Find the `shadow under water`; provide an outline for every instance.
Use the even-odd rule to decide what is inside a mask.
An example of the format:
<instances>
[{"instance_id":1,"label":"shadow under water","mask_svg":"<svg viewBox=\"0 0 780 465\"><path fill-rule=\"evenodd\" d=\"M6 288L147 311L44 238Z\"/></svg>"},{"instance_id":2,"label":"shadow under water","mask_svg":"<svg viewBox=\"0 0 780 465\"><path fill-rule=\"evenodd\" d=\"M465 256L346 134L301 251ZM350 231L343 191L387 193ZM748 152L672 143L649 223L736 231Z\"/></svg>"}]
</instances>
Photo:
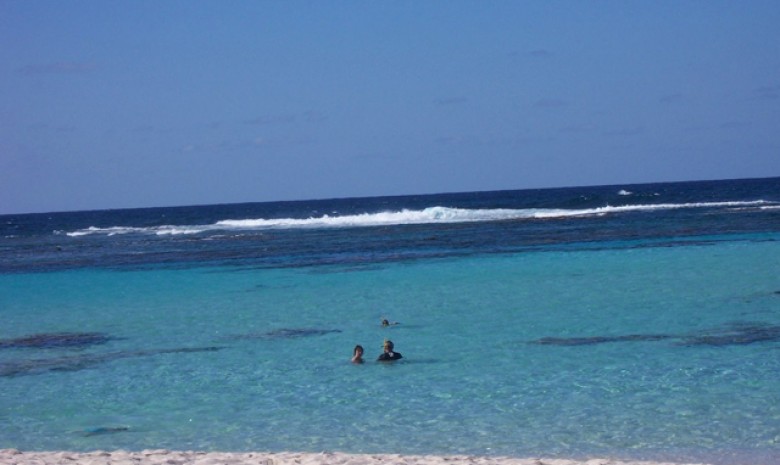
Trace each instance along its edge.
<instances>
[{"instance_id":1,"label":"shadow under water","mask_svg":"<svg viewBox=\"0 0 780 465\"><path fill-rule=\"evenodd\" d=\"M99 354L85 353L55 357L29 359L14 361L0 362L0 377L9 377L40 374L57 371L76 371L86 369L96 365L120 359L176 353L209 352L223 349L226 347L198 347L190 348L119 351ZM64 332L60 333L42 333L11 339L0 340L0 348L32 348L36 349L69 348L83 348L91 345L104 344L116 338L100 333L77 333ZM261 333L252 333L228 337L229 340L278 339L288 339L323 335L342 332L336 329L300 328L284 328Z\"/></svg>"},{"instance_id":2,"label":"shadow under water","mask_svg":"<svg viewBox=\"0 0 780 465\"><path fill-rule=\"evenodd\" d=\"M126 358L141 357L178 353L211 352L220 350L225 347L201 347L196 348L161 349L151 350L125 351L100 354L84 354L42 359L33 359L0 363L0 377L12 377L16 376L40 374L55 371L76 371L86 369L98 364Z\"/></svg>"},{"instance_id":3,"label":"shadow under water","mask_svg":"<svg viewBox=\"0 0 780 465\"><path fill-rule=\"evenodd\" d=\"M97 427L84 430L81 434L85 437L90 437L123 432L129 432L131 427L125 426L114 426L112 427Z\"/></svg>"},{"instance_id":4,"label":"shadow under water","mask_svg":"<svg viewBox=\"0 0 780 465\"><path fill-rule=\"evenodd\" d=\"M261 333L252 333L230 336L226 339L235 340L270 339L287 339L303 337L319 336L334 333L340 333L343 331L336 329L299 328L293 329L283 328Z\"/></svg>"},{"instance_id":5,"label":"shadow under water","mask_svg":"<svg viewBox=\"0 0 780 465\"><path fill-rule=\"evenodd\" d=\"M708 330L693 334L682 335L664 334L637 334L614 336L568 337L544 337L530 342L530 344L564 346L577 346L621 342L636 342L670 340L678 340L677 345L686 346L717 346L746 345L755 343L780 341L780 326L762 323L734 323L725 327Z\"/></svg>"},{"instance_id":6,"label":"shadow under water","mask_svg":"<svg viewBox=\"0 0 780 465\"><path fill-rule=\"evenodd\" d=\"M76 348L104 344L115 339L102 333L91 332L83 333L62 332L58 333L47 333L35 334L12 339L0 339L0 348Z\"/></svg>"},{"instance_id":7,"label":"shadow under water","mask_svg":"<svg viewBox=\"0 0 780 465\"><path fill-rule=\"evenodd\" d=\"M712 333L705 333L686 337L681 341L680 345L693 346L701 345L714 346L741 345L763 342L780 341L780 326L763 324L757 324L735 323L730 328Z\"/></svg>"},{"instance_id":8,"label":"shadow under water","mask_svg":"<svg viewBox=\"0 0 780 465\"><path fill-rule=\"evenodd\" d=\"M615 336L604 336L582 337L563 338L551 337L545 337L531 342L536 344L545 345L572 346L587 345L616 342L651 341L663 340L672 338L675 336L650 334L646 335L640 334L631 334L633 335Z\"/></svg>"}]
</instances>

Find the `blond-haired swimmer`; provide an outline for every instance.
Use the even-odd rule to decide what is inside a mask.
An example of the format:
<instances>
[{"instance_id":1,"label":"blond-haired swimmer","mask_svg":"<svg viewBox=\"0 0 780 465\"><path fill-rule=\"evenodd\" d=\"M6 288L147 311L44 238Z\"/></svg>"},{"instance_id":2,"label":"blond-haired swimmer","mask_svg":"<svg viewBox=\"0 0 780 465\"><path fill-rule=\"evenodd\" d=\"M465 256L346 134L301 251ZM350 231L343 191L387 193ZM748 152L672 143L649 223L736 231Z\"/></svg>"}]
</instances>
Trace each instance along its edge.
<instances>
[{"instance_id":1,"label":"blond-haired swimmer","mask_svg":"<svg viewBox=\"0 0 780 465\"><path fill-rule=\"evenodd\" d=\"M385 340L383 346L383 353L378 357L377 361L383 361L381 362L399 360L403 358L402 354L394 351L394 346L393 342L389 340Z\"/></svg>"}]
</instances>

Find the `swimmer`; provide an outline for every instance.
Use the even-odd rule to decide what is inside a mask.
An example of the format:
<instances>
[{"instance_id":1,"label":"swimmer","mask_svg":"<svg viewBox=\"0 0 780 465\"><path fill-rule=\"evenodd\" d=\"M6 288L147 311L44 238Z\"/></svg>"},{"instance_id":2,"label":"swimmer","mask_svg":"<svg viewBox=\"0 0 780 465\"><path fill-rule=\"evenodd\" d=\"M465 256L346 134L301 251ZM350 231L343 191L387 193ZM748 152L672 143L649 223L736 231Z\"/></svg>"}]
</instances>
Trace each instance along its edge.
<instances>
[{"instance_id":1,"label":"swimmer","mask_svg":"<svg viewBox=\"0 0 780 465\"><path fill-rule=\"evenodd\" d=\"M385 319L383 319L381 323L381 326L385 327L393 325L397 325L400 323L396 322L389 322L389 320Z\"/></svg>"},{"instance_id":2,"label":"swimmer","mask_svg":"<svg viewBox=\"0 0 780 465\"><path fill-rule=\"evenodd\" d=\"M363 357L362 359L364 350L362 346L360 345L356 345L353 351L353 356L351 360L353 364L354 363L359 364L364 362Z\"/></svg>"},{"instance_id":3,"label":"swimmer","mask_svg":"<svg viewBox=\"0 0 780 465\"><path fill-rule=\"evenodd\" d=\"M384 352L378 357L377 361L383 361L381 362L390 361L394 361L403 358L401 353L394 352L394 346L393 342L389 340L385 340L383 346Z\"/></svg>"}]
</instances>

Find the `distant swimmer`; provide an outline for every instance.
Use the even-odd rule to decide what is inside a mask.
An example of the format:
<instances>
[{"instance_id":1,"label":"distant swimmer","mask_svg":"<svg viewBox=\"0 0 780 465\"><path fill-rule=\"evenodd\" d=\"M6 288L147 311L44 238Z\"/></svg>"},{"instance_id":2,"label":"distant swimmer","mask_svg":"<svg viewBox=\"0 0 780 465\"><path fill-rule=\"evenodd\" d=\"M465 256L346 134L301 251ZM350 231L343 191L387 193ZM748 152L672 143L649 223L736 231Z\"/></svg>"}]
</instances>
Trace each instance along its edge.
<instances>
[{"instance_id":1,"label":"distant swimmer","mask_svg":"<svg viewBox=\"0 0 780 465\"><path fill-rule=\"evenodd\" d=\"M396 322L389 322L389 320L385 319L383 319L381 324L384 328L385 327L393 325L397 325L400 323Z\"/></svg>"},{"instance_id":2,"label":"distant swimmer","mask_svg":"<svg viewBox=\"0 0 780 465\"><path fill-rule=\"evenodd\" d=\"M383 346L384 352L378 357L377 361L385 362L386 361L394 361L399 360L403 358L402 354L398 353L399 352L394 352L394 346L393 342L389 340L385 340Z\"/></svg>"},{"instance_id":3,"label":"distant swimmer","mask_svg":"<svg viewBox=\"0 0 780 465\"><path fill-rule=\"evenodd\" d=\"M353 356L351 360L352 362L357 364L364 363L363 356L364 350L362 346L360 345L356 345L353 351Z\"/></svg>"}]
</instances>

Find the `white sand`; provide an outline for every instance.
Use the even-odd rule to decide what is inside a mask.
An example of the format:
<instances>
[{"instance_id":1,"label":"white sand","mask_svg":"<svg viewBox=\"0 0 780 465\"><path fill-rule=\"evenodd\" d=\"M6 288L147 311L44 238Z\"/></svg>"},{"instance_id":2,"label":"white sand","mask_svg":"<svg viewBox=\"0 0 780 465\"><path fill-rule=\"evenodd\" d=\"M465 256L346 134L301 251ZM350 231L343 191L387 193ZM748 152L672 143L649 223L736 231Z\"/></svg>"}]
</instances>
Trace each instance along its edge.
<instances>
[{"instance_id":1,"label":"white sand","mask_svg":"<svg viewBox=\"0 0 780 465\"><path fill-rule=\"evenodd\" d=\"M526 458L463 456L440 456L377 454L313 453L243 453L147 450L136 452L121 451L80 453L59 451L55 452L24 452L14 449L2 449L0 453L0 465L249 465L682 465L665 462L617 461L606 459L573 460Z\"/></svg>"}]
</instances>

